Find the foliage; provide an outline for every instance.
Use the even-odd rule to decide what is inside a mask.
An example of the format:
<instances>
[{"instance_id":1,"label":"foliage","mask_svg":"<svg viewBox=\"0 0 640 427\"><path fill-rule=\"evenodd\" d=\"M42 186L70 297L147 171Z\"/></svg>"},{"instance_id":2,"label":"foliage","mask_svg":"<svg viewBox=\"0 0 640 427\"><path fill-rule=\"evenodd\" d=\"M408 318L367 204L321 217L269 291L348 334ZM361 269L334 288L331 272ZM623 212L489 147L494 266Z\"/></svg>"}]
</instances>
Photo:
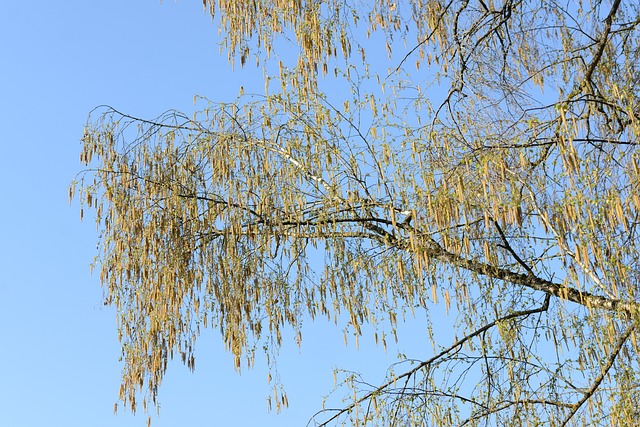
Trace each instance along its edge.
<instances>
[{"instance_id":1,"label":"foliage","mask_svg":"<svg viewBox=\"0 0 640 427\"><path fill-rule=\"evenodd\" d=\"M264 349L271 363L287 327L301 334L303 320L319 316L347 323L356 335L366 324L382 343L412 309L429 310L441 300L456 318L457 341L434 343L434 356L419 362L399 364L386 383L369 390L347 377L354 392L341 411L319 414L313 422L384 425L634 425L640 393L637 333L639 314L640 88L640 6L619 0L558 3L553 1L315 0L204 1L219 26L230 61L244 65L255 60L264 72L265 94L240 97L235 103L210 103L192 118L172 110L153 120L139 119L107 107L93 112L85 131L81 160L88 167L69 193L79 195L84 207L94 207L100 232L100 278L107 292L106 302L117 308L124 363L121 399L135 409L139 391L154 402L169 359L178 353L187 365L194 367L193 345L202 327L218 328L238 367ZM273 403L286 404L285 394Z\"/></svg>"}]
</instances>

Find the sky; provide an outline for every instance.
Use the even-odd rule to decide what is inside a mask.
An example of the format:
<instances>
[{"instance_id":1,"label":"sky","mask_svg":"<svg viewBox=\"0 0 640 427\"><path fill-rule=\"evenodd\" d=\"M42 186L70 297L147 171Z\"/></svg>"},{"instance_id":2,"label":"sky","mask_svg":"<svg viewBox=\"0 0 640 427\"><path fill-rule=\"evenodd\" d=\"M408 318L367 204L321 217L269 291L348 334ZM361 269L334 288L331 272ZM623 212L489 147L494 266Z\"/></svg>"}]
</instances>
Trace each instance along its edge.
<instances>
[{"instance_id":1,"label":"sky","mask_svg":"<svg viewBox=\"0 0 640 427\"><path fill-rule=\"evenodd\" d=\"M153 118L168 109L192 112L195 94L217 101L232 101L241 87L260 92L264 85L256 68L233 70L218 48L217 29L198 1L121 0L5 1L0 2L0 340L0 426L145 426L147 415L112 410L118 394L121 365L114 310L102 306L102 291L96 274L90 275L89 266L97 252L95 224L90 220L80 221L78 205L68 201L68 186L82 167L79 161L80 140L89 111L104 103L135 116ZM177 362L171 364L160 390L161 415L153 417L152 426L256 426L303 426L321 406L322 397L332 390L334 367L364 371L372 381L381 380L389 364L396 360L395 351L384 352L363 338L359 350L345 346L341 329L321 322L305 325L302 347L298 348L292 339L285 342L279 362L281 378L288 392L290 407L278 415L267 410L268 382L264 363L238 374L216 331L205 331L198 342L195 374ZM431 354L411 354L426 348L427 337L416 336L408 328L398 349L413 357L427 357Z\"/></svg>"}]
</instances>

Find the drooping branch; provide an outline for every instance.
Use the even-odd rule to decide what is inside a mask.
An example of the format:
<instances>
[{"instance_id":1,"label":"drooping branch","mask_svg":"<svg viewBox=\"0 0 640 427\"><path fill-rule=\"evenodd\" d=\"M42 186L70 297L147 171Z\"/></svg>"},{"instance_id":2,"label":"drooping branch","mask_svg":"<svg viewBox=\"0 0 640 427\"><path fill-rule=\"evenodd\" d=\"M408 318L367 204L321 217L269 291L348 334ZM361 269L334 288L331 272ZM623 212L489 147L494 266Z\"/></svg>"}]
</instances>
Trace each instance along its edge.
<instances>
[{"instance_id":1,"label":"drooping branch","mask_svg":"<svg viewBox=\"0 0 640 427\"><path fill-rule=\"evenodd\" d=\"M517 272L495 265L467 258L447 250L428 235L419 240L421 246L418 249L426 252L429 257L440 261L453 267L459 268L491 278L526 287L591 308L603 309L609 311L623 313L633 318L640 313L640 303L633 301L625 301L595 294L536 276L533 271L514 251L509 245L507 249L526 270L527 274ZM373 233L369 235L359 232L356 237L367 237L387 245L392 245L399 249L410 250L410 245L403 238L386 230L381 226L392 226L395 221L378 217L344 216L345 213L353 213L356 208L346 208L342 213L343 217L330 215L324 220L313 219L291 220L280 218L276 221L266 218L250 209L243 207L256 217L255 225L275 225L291 227L316 227L331 224L345 223L363 227ZM331 233L327 238L349 237L348 233ZM503 241L505 241L504 233L498 224L494 222ZM403 228L410 227L404 223ZM370 205L375 207L375 202Z\"/></svg>"}]
</instances>

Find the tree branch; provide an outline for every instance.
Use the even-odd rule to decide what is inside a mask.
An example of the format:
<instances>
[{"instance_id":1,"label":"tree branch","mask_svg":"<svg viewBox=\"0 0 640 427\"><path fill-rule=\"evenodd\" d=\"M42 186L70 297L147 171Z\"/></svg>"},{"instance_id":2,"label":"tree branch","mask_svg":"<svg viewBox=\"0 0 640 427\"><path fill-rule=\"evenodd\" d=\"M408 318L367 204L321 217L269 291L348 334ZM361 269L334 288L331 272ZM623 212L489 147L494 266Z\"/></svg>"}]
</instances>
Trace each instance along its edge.
<instances>
[{"instance_id":1,"label":"tree branch","mask_svg":"<svg viewBox=\"0 0 640 427\"><path fill-rule=\"evenodd\" d=\"M426 366L431 364L444 356L453 350L460 347L468 341L494 327L499 323L518 317L526 317L530 315L547 311L549 306L550 296L547 295L542 305L538 308L511 313L489 323L467 335L439 353L427 360L422 362L412 369L390 380L366 394L355 402L340 410L330 418L319 425L319 427L327 426L331 422L342 415L349 412L361 403L380 393L399 380L406 378L407 380L418 371Z\"/></svg>"},{"instance_id":2,"label":"tree branch","mask_svg":"<svg viewBox=\"0 0 640 427\"><path fill-rule=\"evenodd\" d=\"M565 426L577 412L582 405L593 395L613 365L623 345L636 328L636 323L632 322L627 328L616 344L616 346L610 355L600 375L595 380L590 388L579 401L574 404L570 413L561 425L561 427Z\"/></svg>"},{"instance_id":3,"label":"tree branch","mask_svg":"<svg viewBox=\"0 0 640 427\"><path fill-rule=\"evenodd\" d=\"M598 308L621 313L634 317L640 314L640 303L633 301L625 301L602 296L579 290L565 285L540 278L531 273L526 274L518 273L493 265L466 258L448 251L430 237L426 249L428 255L435 259L466 270L492 278L520 285L591 308Z\"/></svg>"}]
</instances>

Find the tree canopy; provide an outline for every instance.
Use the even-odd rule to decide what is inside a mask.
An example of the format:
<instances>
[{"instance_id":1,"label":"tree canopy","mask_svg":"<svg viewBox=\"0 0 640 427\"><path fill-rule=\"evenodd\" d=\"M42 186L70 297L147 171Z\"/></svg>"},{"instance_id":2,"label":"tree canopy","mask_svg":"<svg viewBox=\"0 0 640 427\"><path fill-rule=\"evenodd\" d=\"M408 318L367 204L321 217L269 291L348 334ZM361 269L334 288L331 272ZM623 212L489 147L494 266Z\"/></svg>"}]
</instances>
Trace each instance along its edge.
<instances>
[{"instance_id":1,"label":"tree canopy","mask_svg":"<svg viewBox=\"0 0 640 427\"><path fill-rule=\"evenodd\" d=\"M640 396L638 325L640 318L640 215L640 5L632 1L393 0L204 0L204 4L220 31L221 47L236 66L257 66L265 82L264 93L242 95L233 103L208 102L192 117L173 110L147 120L105 106L92 112L84 133L81 160L87 166L69 192L94 211L100 233L98 266L107 304L116 306L124 365L120 398L133 409L155 401L169 358L178 357L193 368L193 346L203 327L218 328L238 368L264 351L271 364L287 327L301 334L304 322L319 317L345 323L355 335L372 332L383 345L407 315L444 304L456 333L450 342L433 342L433 355L398 365L385 383L367 388L345 379L353 391L342 410L317 414L311 424L386 425L632 425L637 421ZM274 405L287 404L286 394L277 395Z\"/></svg>"}]
</instances>

